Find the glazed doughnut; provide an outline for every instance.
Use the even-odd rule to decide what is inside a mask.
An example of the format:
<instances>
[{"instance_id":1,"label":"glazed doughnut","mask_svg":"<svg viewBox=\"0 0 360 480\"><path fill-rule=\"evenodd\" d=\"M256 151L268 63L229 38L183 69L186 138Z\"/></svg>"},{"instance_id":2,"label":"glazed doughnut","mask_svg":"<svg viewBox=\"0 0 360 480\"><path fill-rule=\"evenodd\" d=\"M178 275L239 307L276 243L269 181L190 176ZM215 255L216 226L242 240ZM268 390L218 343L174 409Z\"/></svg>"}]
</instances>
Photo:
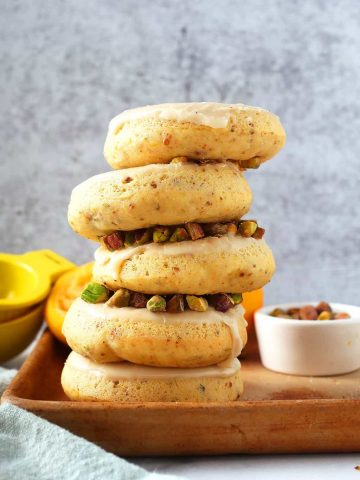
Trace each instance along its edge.
<instances>
[{"instance_id":1,"label":"glazed doughnut","mask_svg":"<svg viewBox=\"0 0 360 480\"><path fill-rule=\"evenodd\" d=\"M104 155L109 164L115 169L132 167L156 163L169 163L173 157L184 156L195 159L233 160L239 162L255 158L261 163L273 157L285 144L285 132L277 116L263 109L239 104L203 103L186 103L153 105L125 111L111 120L104 148Z\"/></svg>"},{"instance_id":2,"label":"glazed doughnut","mask_svg":"<svg viewBox=\"0 0 360 480\"><path fill-rule=\"evenodd\" d=\"M113 364L97 364L72 351L67 360L62 373L61 382L66 395L72 400L79 401L101 401L132 402L220 402L237 400L243 392L243 383L240 376L240 363L236 358L222 366L213 366L194 369L181 369L138 366L127 362L121 362Z\"/></svg>"},{"instance_id":3,"label":"glazed doughnut","mask_svg":"<svg viewBox=\"0 0 360 480\"><path fill-rule=\"evenodd\" d=\"M136 247L129 247L111 252L102 246L96 251L93 272L94 281L105 285L112 290L122 287L135 291L151 294L171 294L175 293L200 295L224 292L231 293L237 293L254 290L262 287L269 282L275 270L275 263L271 250L263 240L226 235L221 237L209 237L197 240L163 244L152 243Z\"/></svg>"},{"instance_id":4,"label":"glazed doughnut","mask_svg":"<svg viewBox=\"0 0 360 480\"><path fill-rule=\"evenodd\" d=\"M69 223L77 233L93 240L117 230L131 230L156 225L174 225L187 222L208 222L225 221L240 217L249 211L252 199L251 190L237 165L228 162L215 164L200 165L193 163L180 164L152 165L110 172L95 176L77 186L72 193L68 214Z\"/></svg>"},{"instance_id":5,"label":"glazed doughnut","mask_svg":"<svg viewBox=\"0 0 360 480\"><path fill-rule=\"evenodd\" d=\"M143 365L166 367L195 368L219 363L230 357L238 357L247 340L246 327L243 308L239 305L223 313L210 309L205 312L188 311L180 313L152 312L144 308L139 309L128 307L116 308L103 304L89 304L79 298L71 305L63 325L63 332L70 347L78 353L96 362L103 363L124 360Z\"/></svg>"}]
</instances>

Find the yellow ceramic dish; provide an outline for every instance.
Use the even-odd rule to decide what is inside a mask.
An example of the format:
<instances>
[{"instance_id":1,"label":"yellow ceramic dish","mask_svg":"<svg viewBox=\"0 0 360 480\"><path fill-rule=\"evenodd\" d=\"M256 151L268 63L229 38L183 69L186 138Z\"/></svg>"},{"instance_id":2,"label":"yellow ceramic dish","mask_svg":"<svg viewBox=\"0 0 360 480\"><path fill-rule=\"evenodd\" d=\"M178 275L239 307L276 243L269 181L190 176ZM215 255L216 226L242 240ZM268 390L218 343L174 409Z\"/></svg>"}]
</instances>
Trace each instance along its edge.
<instances>
[{"instance_id":1,"label":"yellow ceramic dish","mask_svg":"<svg viewBox=\"0 0 360 480\"><path fill-rule=\"evenodd\" d=\"M38 250L40 251L29 252L22 255L16 255L0 253L0 322L8 321L22 315L29 310L30 307L39 303L48 295L51 285L59 275L75 267L75 265L51 250Z\"/></svg>"},{"instance_id":2,"label":"yellow ceramic dish","mask_svg":"<svg viewBox=\"0 0 360 480\"><path fill-rule=\"evenodd\" d=\"M4 362L16 356L28 346L34 339L42 324L43 316L44 302L34 307L26 314L16 319L1 323L0 324L0 363Z\"/></svg>"}]
</instances>

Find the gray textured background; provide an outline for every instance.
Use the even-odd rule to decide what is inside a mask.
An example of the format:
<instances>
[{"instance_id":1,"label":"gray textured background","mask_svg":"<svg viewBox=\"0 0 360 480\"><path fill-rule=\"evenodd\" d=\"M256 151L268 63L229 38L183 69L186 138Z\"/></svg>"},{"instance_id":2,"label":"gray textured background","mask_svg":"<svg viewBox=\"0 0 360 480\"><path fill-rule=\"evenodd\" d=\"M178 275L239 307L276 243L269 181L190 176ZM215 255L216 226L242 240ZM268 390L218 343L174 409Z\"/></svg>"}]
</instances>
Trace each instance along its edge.
<instances>
[{"instance_id":1,"label":"gray textured background","mask_svg":"<svg viewBox=\"0 0 360 480\"><path fill-rule=\"evenodd\" d=\"M259 170L248 175L255 197L253 213L267 229L267 238L277 258L278 273L267 289L267 301L319 298L359 303L360 291L359 216L360 88L360 4L359 0L337 1L314 0L180 1L55 1L50 2L2 0L0 21L0 142L1 154L0 187L1 195L0 250L18 252L39 248L52 248L77 262L90 260L95 245L73 234L66 222L66 210L71 188L86 178L109 168L101 155L108 119L129 106L170 101L208 101L241 102L262 106L276 112L281 118L288 134L287 145L280 155Z\"/></svg>"}]
</instances>

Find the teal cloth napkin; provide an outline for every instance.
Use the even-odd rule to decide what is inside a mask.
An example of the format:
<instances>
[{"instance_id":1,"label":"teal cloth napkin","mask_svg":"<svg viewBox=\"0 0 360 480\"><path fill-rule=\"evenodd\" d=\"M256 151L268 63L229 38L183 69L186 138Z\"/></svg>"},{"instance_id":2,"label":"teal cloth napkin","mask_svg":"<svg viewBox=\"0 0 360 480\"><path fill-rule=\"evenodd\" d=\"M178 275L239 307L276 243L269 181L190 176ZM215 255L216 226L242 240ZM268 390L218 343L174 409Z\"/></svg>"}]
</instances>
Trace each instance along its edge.
<instances>
[{"instance_id":1,"label":"teal cloth napkin","mask_svg":"<svg viewBox=\"0 0 360 480\"><path fill-rule=\"evenodd\" d=\"M24 410L10 404L3 404L0 408L0 480L134 480L180 480L180 477L149 472L120 458L81 438ZM12 378L16 374L16 370L11 370L0 367L0 396Z\"/></svg>"}]
</instances>

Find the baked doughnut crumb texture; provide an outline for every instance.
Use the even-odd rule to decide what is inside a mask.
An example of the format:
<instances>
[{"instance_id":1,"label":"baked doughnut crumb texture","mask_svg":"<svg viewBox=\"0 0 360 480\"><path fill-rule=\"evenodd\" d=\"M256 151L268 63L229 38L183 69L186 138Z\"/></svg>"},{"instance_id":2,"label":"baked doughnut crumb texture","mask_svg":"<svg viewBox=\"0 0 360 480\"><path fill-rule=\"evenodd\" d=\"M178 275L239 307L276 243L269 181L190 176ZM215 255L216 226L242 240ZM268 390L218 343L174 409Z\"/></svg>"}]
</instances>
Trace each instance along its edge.
<instances>
[{"instance_id":1,"label":"baked doughnut crumb texture","mask_svg":"<svg viewBox=\"0 0 360 480\"><path fill-rule=\"evenodd\" d=\"M271 251L264 239L265 230L252 218L243 219L252 205L252 192L244 176L249 168L256 168L279 152L285 143L285 132L277 116L263 109L239 104L203 103L156 104L125 111L111 120L104 148L105 159L116 170L91 177L73 189L68 210L69 223L75 232L100 244L96 251L91 281L67 312L62 331L73 351L66 362L61 380L64 391L71 400L131 402L210 402L237 401L243 392L239 356L247 341L246 325L241 293L261 288L270 281L275 271L275 262Z\"/></svg>"},{"instance_id":2,"label":"baked doughnut crumb texture","mask_svg":"<svg viewBox=\"0 0 360 480\"><path fill-rule=\"evenodd\" d=\"M271 251L264 240L246 239L229 236L225 238L210 238L170 245L153 244L111 252L102 247L96 251L93 272L94 280L105 285L112 290L122 287L147 293L163 294L178 293L185 293L197 295L225 292L235 293L255 290L262 287L269 282L275 270L275 262Z\"/></svg>"},{"instance_id":3,"label":"baked doughnut crumb texture","mask_svg":"<svg viewBox=\"0 0 360 480\"><path fill-rule=\"evenodd\" d=\"M152 165L109 172L92 177L79 185L73 190L68 211L69 223L76 233L93 240L117 230L132 230L157 225L174 225L187 222L199 222L204 223L230 220L241 217L249 211L252 200L252 193L250 188L238 166L230 162L213 164L199 165L193 163L185 164Z\"/></svg>"},{"instance_id":4,"label":"baked doughnut crumb texture","mask_svg":"<svg viewBox=\"0 0 360 480\"><path fill-rule=\"evenodd\" d=\"M204 103L168 104L154 105L126 111L114 118L110 123L104 149L104 155L109 164L115 169L132 167L158 163L169 163L172 158L182 156L202 160L232 160L240 162L255 158L261 163L273 157L285 144L285 132L277 116L263 109L239 104Z\"/></svg>"},{"instance_id":5,"label":"baked doughnut crumb texture","mask_svg":"<svg viewBox=\"0 0 360 480\"><path fill-rule=\"evenodd\" d=\"M176 374L176 369L159 369L158 375L152 377L152 368L132 366L125 362L113 366L110 374L105 366L99 371L96 364L72 352L64 366L61 381L65 392L71 400L82 401L104 401L131 402L216 402L233 401L239 399L243 391L243 385L240 372L240 365L238 361L230 367L209 367L201 369L189 369ZM128 367L133 368L133 372L125 372ZM85 364L79 368L78 363Z\"/></svg>"},{"instance_id":6,"label":"baked doughnut crumb texture","mask_svg":"<svg viewBox=\"0 0 360 480\"><path fill-rule=\"evenodd\" d=\"M226 360L233 354L238 355L247 341L246 323L241 305L224 313L210 309L206 312L189 311L180 313L160 313L131 307L115 308L102 304L88 304L79 298L72 304L64 322L63 331L71 348L78 353L98 363L116 362L122 359L140 365L168 367L193 368L214 365Z\"/></svg>"}]
</instances>

